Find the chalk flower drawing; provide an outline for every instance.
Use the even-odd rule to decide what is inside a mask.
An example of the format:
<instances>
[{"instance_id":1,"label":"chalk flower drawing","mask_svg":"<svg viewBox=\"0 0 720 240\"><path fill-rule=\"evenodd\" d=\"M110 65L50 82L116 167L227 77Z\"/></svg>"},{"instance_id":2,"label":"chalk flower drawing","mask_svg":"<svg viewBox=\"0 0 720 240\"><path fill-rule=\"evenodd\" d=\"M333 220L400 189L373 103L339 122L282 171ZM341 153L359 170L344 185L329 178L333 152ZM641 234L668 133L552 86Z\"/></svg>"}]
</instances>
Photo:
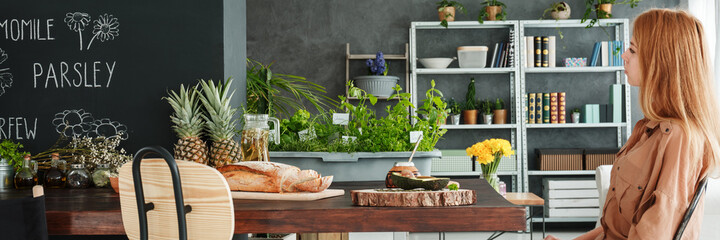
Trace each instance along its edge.
<instances>
[{"instance_id":1,"label":"chalk flower drawing","mask_svg":"<svg viewBox=\"0 0 720 240\"><path fill-rule=\"evenodd\" d=\"M56 128L57 132L67 137L75 137L84 136L86 132L92 129L92 124L94 119L91 113L87 113L83 108L78 110L66 110L62 112L55 114L55 119L53 120L53 124Z\"/></svg>"},{"instance_id":2,"label":"chalk flower drawing","mask_svg":"<svg viewBox=\"0 0 720 240\"><path fill-rule=\"evenodd\" d=\"M82 31L84 31L85 27L90 23L91 19L89 14L85 13L77 12L73 12L75 13L67 13L65 18L64 21L68 26L71 30L79 33L80 43L80 50L82 50L82 45L83 47L82 41L83 37L82 36Z\"/></svg>"},{"instance_id":3,"label":"chalk flower drawing","mask_svg":"<svg viewBox=\"0 0 720 240\"><path fill-rule=\"evenodd\" d=\"M7 91L4 89L12 87L13 82L13 77L12 73L8 72L10 68L0 68L0 96L1 96ZM0 49L0 64L4 63L7 60L8 56L5 52L4 50Z\"/></svg>"},{"instance_id":4,"label":"chalk flower drawing","mask_svg":"<svg viewBox=\"0 0 720 240\"><path fill-rule=\"evenodd\" d=\"M92 128L88 136L93 137L118 138L122 140L127 140L128 136L127 131L127 127L124 125L116 121L112 121L106 118L99 120L94 120Z\"/></svg>"},{"instance_id":5,"label":"chalk flower drawing","mask_svg":"<svg viewBox=\"0 0 720 240\"><path fill-rule=\"evenodd\" d=\"M103 42L110 40L114 40L115 37L119 36L119 22L117 18L113 17L113 15L104 14L100 15L99 19L94 21L93 37L88 45L87 49L89 49L93 42L96 38Z\"/></svg>"}]
</instances>

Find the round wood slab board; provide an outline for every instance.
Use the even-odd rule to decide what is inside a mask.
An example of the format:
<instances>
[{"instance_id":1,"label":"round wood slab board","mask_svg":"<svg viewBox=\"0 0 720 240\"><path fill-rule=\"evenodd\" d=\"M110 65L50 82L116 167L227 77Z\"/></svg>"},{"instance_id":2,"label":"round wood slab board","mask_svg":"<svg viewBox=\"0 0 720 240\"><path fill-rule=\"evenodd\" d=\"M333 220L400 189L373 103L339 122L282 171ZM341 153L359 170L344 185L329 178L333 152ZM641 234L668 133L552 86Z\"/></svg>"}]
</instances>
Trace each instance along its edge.
<instances>
[{"instance_id":1,"label":"round wood slab board","mask_svg":"<svg viewBox=\"0 0 720 240\"><path fill-rule=\"evenodd\" d=\"M353 204L359 206L397 207L420 207L443 206L447 206L470 205L476 203L476 192L473 190L461 189L452 191L445 189L437 191L392 190L362 189L364 190L352 190L351 193Z\"/></svg>"}]
</instances>

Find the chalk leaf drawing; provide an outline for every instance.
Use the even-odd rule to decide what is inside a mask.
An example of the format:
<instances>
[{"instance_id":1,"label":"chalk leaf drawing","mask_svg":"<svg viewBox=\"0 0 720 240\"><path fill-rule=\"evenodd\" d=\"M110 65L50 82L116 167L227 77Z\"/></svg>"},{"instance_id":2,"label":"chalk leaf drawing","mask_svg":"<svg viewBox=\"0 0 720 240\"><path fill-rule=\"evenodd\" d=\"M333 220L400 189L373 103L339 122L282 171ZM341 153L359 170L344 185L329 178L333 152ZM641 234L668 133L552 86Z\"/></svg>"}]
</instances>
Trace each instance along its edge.
<instances>
[{"instance_id":1,"label":"chalk leaf drawing","mask_svg":"<svg viewBox=\"0 0 720 240\"><path fill-rule=\"evenodd\" d=\"M103 42L110 40L114 40L119 34L119 23L118 19L106 13L107 14L100 15L99 19L94 21L93 33L94 35L87 47L88 50L96 38Z\"/></svg>"},{"instance_id":2,"label":"chalk leaf drawing","mask_svg":"<svg viewBox=\"0 0 720 240\"><path fill-rule=\"evenodd\" d=\"M6 92L6 88L8 88L12 87L13 81L13 77L12 73L8 72L11 69L7 68L0 68L0 96L1 96ZM4 63L8 58L8 56L5 52L4 50L0 49L0 64Z\"/></svg>"},{"instance_id":3,"label":"chalk leaf drawing","mask_svg":"<svg viewBox=\"0 0 720 240\"><path fill-rule=\"evenodd\" d=\"M95 120L91 113L87 112L83 109L78 109L76 110L65 110L62 112L56 114L53 123L57 132L67 137L108 137L106 138L116 137L124 140L128 140L128 132L126 126L116 121L112 121L108 118L104 118L99 120Z\"/></svg>"},{"instance_id":4,"label":"chalk leaf drawing","mask_svg":"<svg viewBox=\"0 0 720 240\"><path fill-rule=\"evenodd\" d=\"M82 33L87 25L90 23L91 19L89 14L85 13L77 12L67 13L64 19L65 24L66 23L70 30L74 31L79 33L80 46L80 50L84 49L83 48L82 39L83 41Z\"/></svg>"}]
</instances>

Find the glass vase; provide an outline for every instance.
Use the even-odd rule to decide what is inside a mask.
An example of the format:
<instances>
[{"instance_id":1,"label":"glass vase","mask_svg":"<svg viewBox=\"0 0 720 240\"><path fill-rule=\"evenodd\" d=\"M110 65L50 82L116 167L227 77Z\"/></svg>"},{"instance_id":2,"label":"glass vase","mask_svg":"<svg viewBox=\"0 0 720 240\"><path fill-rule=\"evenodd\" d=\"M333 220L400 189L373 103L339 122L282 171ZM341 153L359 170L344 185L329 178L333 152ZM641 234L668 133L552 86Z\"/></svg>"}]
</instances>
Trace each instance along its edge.
<instances>
[{"instance_id":1,"label":"glass vase","mask_svg":"<svg viewBox=\"0 0 720 240\"><path fill-rule=\"evenodd\" d=\"M500 181L499 177L498 177L497 173L484 173L480 174L480 179L487 181L489 185L499 193L500 193L499 185Z\"/></svg>"}]
</instances>

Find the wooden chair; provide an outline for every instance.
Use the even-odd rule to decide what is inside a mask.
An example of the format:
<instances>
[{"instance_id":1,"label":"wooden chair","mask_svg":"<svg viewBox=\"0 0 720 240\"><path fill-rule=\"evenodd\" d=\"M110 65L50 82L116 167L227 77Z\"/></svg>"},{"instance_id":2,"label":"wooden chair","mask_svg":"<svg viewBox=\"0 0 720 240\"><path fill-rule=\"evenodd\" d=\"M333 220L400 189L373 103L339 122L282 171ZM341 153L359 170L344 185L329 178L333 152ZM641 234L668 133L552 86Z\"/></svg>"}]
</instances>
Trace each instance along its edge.
<instances>
[{"instance_id":1,"label":"wooden chair","mask_svg":"<svg viewBox=\"0 0 720 240\"><path fill-rule=\"evenodd\" d=\"M129 239L232 239L234 230L234 212L232 198L229 187L224 177L216 170L205 165L187 161L176 161L168 151L161 147L146 147L137 152L133 161L122 166L119 172L119 183L122 217L124 228ZM153 152L161 155L163 159L143 157Z\"/></svg>"},{"instance_id":2,"label":"wooden chair","mask_svg":"<svg viewBox=\"0 0 720 240\"><path fill-rule=\"evenodd\" d=\"M41 185L37 185L32 188L33 197L27 197L3 200L0 201L0 227L1 239L6 240L13 240L36 239L44 240L48 239L47 222L45 212L45 201L44 190Z\"/></svg>"}]
</instances>

